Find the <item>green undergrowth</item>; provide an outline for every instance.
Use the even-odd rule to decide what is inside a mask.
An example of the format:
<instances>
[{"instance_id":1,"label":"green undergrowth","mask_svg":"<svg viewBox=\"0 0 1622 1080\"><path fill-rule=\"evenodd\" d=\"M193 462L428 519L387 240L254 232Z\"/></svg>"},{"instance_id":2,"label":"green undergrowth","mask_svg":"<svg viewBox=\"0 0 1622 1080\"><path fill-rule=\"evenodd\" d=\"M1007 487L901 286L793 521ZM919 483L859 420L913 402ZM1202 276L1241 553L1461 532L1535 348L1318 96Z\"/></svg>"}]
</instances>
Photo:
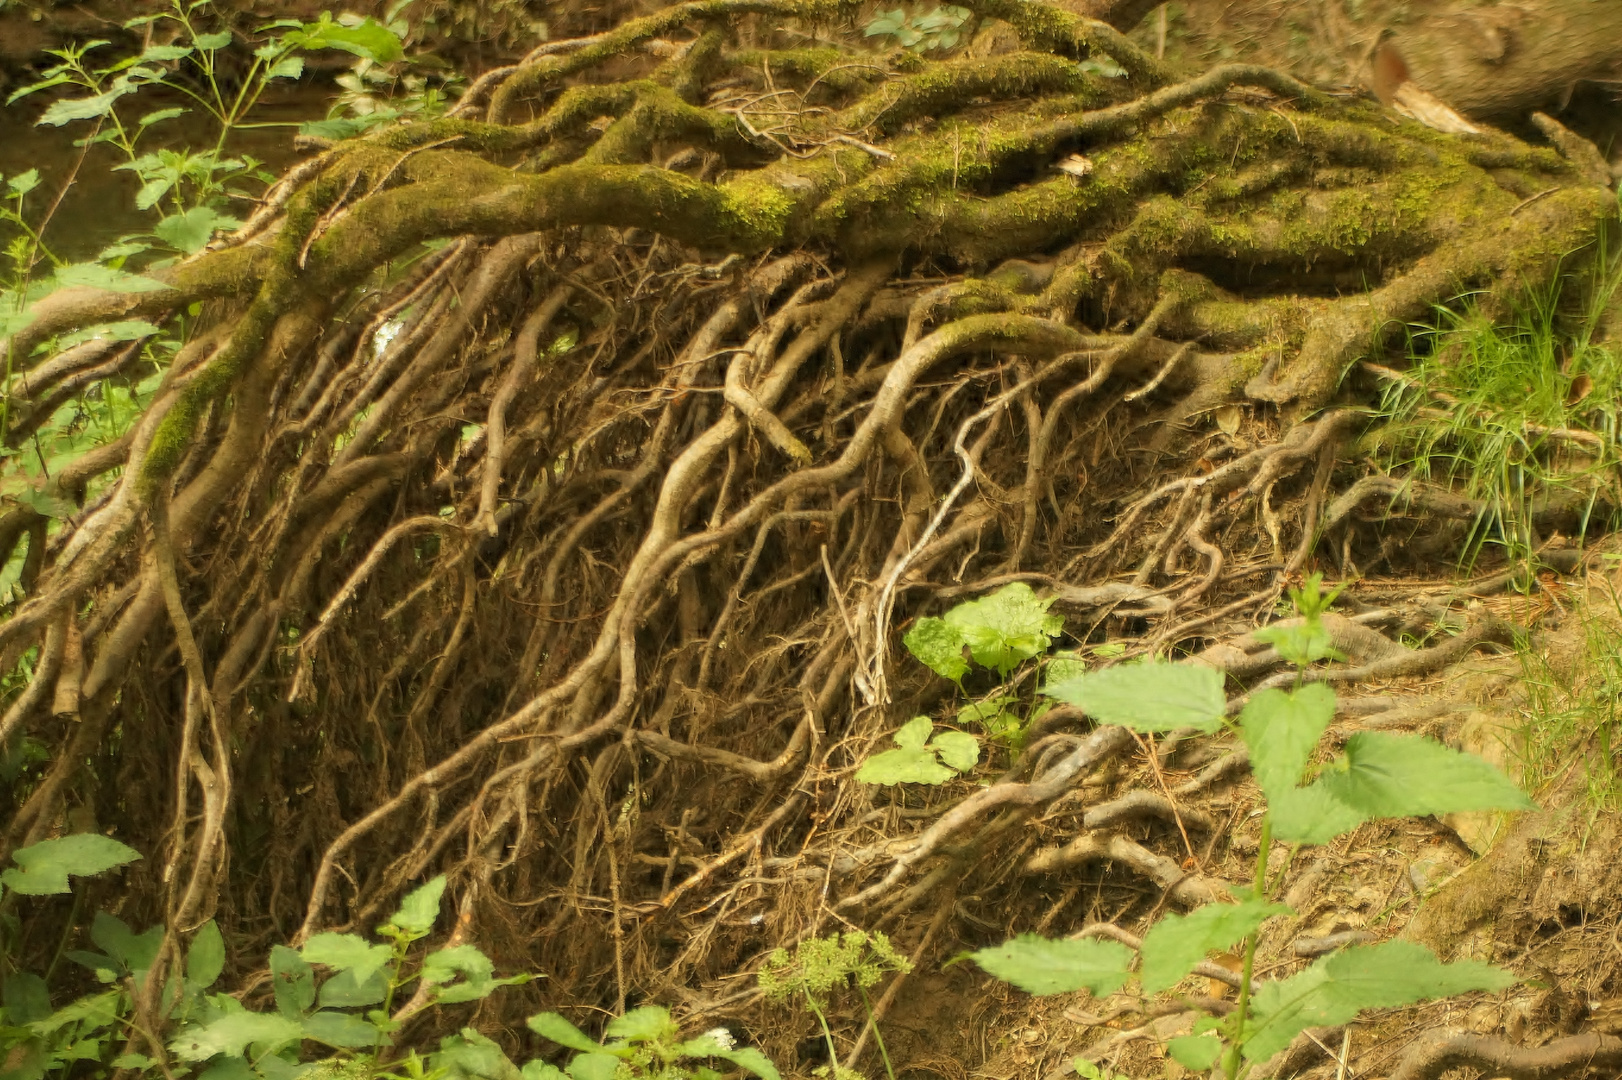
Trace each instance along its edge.
<instances>
[{"instance_id":1,"label":"green undergrowth","mask_svg":"<svg viewBox=\"0 0 1622 1080\"><path fill-rule=\"evenodd\" d=\"M1622 296L1622 256L1613 249L1587 254L1573 271L1551 277L1549 286L1522 298L1507 315L1495 318L1472 296L1459 306L1438 309L1434 324L1409 329L1406 372L1383 371L1384 390L1365 444L1384 470L1419 482L1435 482L1482 505L1459 559L1468 568L1488 547L1522 560L1542 543L1536 518L1549 507L1569 507L1577 512L1582 531L1595 524L1614 528L1622 497L1618 471L1621 461L1622 328L1607 327L1607 313Z\"/></svg>"}]
</instances>

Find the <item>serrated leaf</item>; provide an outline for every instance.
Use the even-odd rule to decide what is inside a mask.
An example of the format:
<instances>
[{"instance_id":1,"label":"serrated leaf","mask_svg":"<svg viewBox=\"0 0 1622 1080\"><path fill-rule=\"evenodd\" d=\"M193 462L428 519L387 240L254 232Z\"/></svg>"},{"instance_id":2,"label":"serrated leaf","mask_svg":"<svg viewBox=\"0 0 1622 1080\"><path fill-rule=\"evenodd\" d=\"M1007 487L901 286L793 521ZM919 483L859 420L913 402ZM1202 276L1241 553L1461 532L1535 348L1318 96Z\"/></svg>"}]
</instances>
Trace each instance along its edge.
<instances>
[{"instance_id":1,"label":"serrated leaf","mask_svg":"<svg viewBox=\"0 0 1622 1080\"><path fill-rule=\"evenodd\" d=\"M149 210L162 199L174 185L174 180L166 178L156 178L143 183L135 197L135 204L138 210Z\"/></svg>"},{"instance_id":2,"label":"serrated leaf","mask_svg":"<svg viewBox=\"0 0 1622 1080\"><path fill-rule=\"evenodd\" d=\"M323 1007L338 1008L352 1008L375 1004L384 1001L388 992L388 982L383 971L375 972L364 980L357 978L354 971L347 970L339 972L321 984L318 995L319 1004Z\"/></svg>"},{"instance_id":3,"label":"serrated leaf","mask_svg":"<svg viewBox=\"0 0 1622 1080\"><path fill-rule=\"evenodd\" d=\"M224 1016L206 1025L186 1029L179 1033L170 1044L171 1051L182 1061L202 1062L218 1054L232 1056L240 1055L250 1045L261 1045L272 1048L278 1048L298 1041L303 1035L301 1024L277 1014L244 1012Z\"/></svg>"},{"instance_id":4,"label":"serrated leaf","mask_svg":"<svg viewBox=\"0 0 1622 1080\"><path fill-rule=\"evenodd\" d=\"M966 731L948 730L936 734L930 745L938 751L941 761L946 765L960 773L966 773L972 770L979 762L981 750L978 740Z\"/></svg>"},{"instance_id":5,"label":"serrated leaf","mask_svg":"<svg viewBox=\"0 0 1622 1080\"><path fill-rule=\"evenodd\" d=\"M110 1027L117 1022L121 992L116 990L82 997L42 1019L27 1024L29 1031L42 1037L47 1037L69 1025L83 1023L93 1028Z\"/></svg>"},{"instance_id":6,"label":"serrated leaf","mask_svg":"<svg viewBox=\"0 0 1622 1080\"><path fill-rule=\"evenodd\" d=\"M380 63L390 63L403 58L404 53L400 38L389 29L370 16L357 25L347 26L325 20L304 24L301 29L292 31L282 39L288 44L306 50L333 48L349 52Z\"/></svg>"},{"instance_id":7,"label":"serrated leaf","mask_svg":"<svg viewBox=\"0 0 1622 1080\"><path fill-rule=\"evenodd\" d=\"M237 228L241 224L240 220L206 206L199 206L165 218L154 227L154 234L166 243L183 252L190 254L202 249L209 241L216 230Z\"/></svg>"},{"instance_id":8,"label":"serrated leaf","mask_svg":"<svg viewBox=\"0 0 1622 1080\"><path fill-rule=\"evenodd\" d=\"M302 76L304 69L304 58L296 56L289 56L281 59L269 67L265 74L266 79L285 78L297 79Z\"/></svg>"},{"instance_id":9,"label":"serrated leaf","mask_svg":"<svg viewBox=\"0 0 1622 1080\"><path fill-rule=\"evenodd\" d=\"M306 963L321 964L339 971L352 971L356 979L363 982L386 965L391 960L392 952L387 945L373 944L354 934L326 932L314 935L305 943L300 954Z\"/></svg>"},{"instance_id":10,"label":"serrated leaf","mask_svg":"<svg viewBox=\"0 0 1622 1080\"><path fill-rule=\"evenodd\" d=\"M1344 758L1325 771L1317 783L1344 804L1371 817L1402 817L1476 810L1533 810L1537 806L1515 783L1481 757L1453 750L1431 739L1415 736L1398 736L1380 732L1357 732L1347 740Z\"/></svg>"},{"instance_id":11,"label":"serrated leaf","mask_svg":"<svg viewBox=\"0 0 1622 1080\"><path fill-rule=\"evenodd\" d=\"M142 128L187 114L190 110L182 108L166 108L147 113L138 119L137 125Z\"/></svg>"},{"instance_id":12,"label":"serrated leaf","mask_svg":"<svg viewBox=\"0 0 1622 1080\"><path fill-rule=\"evenodd\" d=\"M81 263L62 267L55 272L56 283L62 287L86 287L124 293L135 293L159 291L170 287L151 278L128 273L95 263Z\"/></svg>"},{"instance_id":13,"label":"serrated leaf","mask_svg":"<svg viewBox=\"0 0 1622 1080\"><path fill-rule=\"evenodd\" d=\"M357 1016L342 1012L323 1010L314 1013L303 1019L302 1032L304 1037L338 1048L350 1048L370 1046L379 1041L379 1031L374 1025Z\"/></svg>"},{"instance_id":14,"label":"serrated leaf","mask_svg":"<svg viewBox=\"0 0 1622 1080\"><path fill-rule=\"evenodd\" d=\"M224 1057L211 1064L197 1076L197 1080L269 1080L273 1074L265 1068L264 1062L278 1062L284 1060L276 1055L268 1055L257 1070L241 1057ZM278 1080L292 1080L287 1077L279 1077Z\"/></svg>"},{"instance_id":15,"label":"serrated leaf","mask_svg":"<svg viewBox=\"0 0 1622 1080\"><path fill-rule=\"evenodd\" d=\"M137 62L167 62L182 59L191 55L194 50L190 47L174 45L153 45L148 47L137 57Z\"/></svg>"},{"instance_id":16,"label":"serrated leaf","mask_svg":"<svg viewBox=\"0 0 1622 1080\"><path fill-rule=\"evenodd\" d=\"M672 1021L668 1010L655 1004L630 1010L609 1022L605 1029L605 1036L612 1038L620 1038L630 1041L667 1040L677 1033L678 1028Z\"/></svg>"},{"instance_id":17,"label":"serrated leaf","mask_svg":"<svg viewBox=\"0 0 1622 1080\"><path fill-rule=\"evenodd\" d=\"M44 1019L52 1014L48 988L43 978L31 973L14 971L5 975L0 982L0 1001L3 1005L8 1022L12 1024L26 1024Z\"/></svg>"},{"instance_id":18,"label":"serrated leaf","mask_svg":"<svg viewBox=\"0 0 1622 1080\"><path fill-rule=\"evenodd\" d=\"M933 729L933 723L928 716L917 716L898 729L892 737L896 745L904 749L921 749L928 741Z\"/></svg>"},{"instance_id":19,"label":"serrated leaf","mask_svg":"<svg viewBox=\"0 0 1622 1080\"><path fill-rule=\"evenodd\" d=\"M855 775L858 782L888 785L902 783L942 784L954 778L956 773L938 762L935 751L929 748L902 748L877 754L867 759Z\"/></svg>"},{"instance_id":20,"label":"serrated leaf","mask_svg":"<svg viewBox=\"0 0 1622 1080\"><path fill-rule=\"evenodd\" d=\"M1246 706L1240 717L1241 736L1249 749L1252 771L1263 791L1271 800L1277 793L1297 787L1324 731L1333 720L1336 700L1333 690L1321 682L1303 686L1291 693L1271 688L1257 693Z\"/></svg>"},{"instance_id":21,"label":"serrated leaf","mask_svg":"<svg viewBox=\"0 0 1622 1080\"><path fill-rule=\"evenodd\" d=\"M1140 976L1144 993L1153 994L1174 986L1212 951L1225 949L1254 932L1267 918L1291 911L1287 906L1251 899L1237 904L1215 903L1207 905L1187 915L1166 914L1143 937L1140 951L1142 962Z\"/></svg>"},{"instance_id":22,"label":"serrated leaf","mask_svg":"<svg viewBox=\"0 0 1622 1080\"><path fill-rule=\"evenodd\" d=\"M493 964L485 954L475 946L463 944L438 950L428 955L424 961L421 977L430 984L448 983L460 975L473 980L487 980L493 975Z\"/></svg>"},{"instance_id":23,"label":"serrated leaf","mask_svg":"<svg viewBox=\"0 0 1622 1080\"><path fill-rule=\"evenodd\" d=\"M37 187L40 181L40 176L37 168L32 168L7 180L7 186L13 195L22 196Z\"/></svg>"},{"instance_id":24,"label":"serrated leaf","mask_svg":"<svg viewBox=\"0 0 1622 1080\"><path fill-rule=\"evenodd\" d=\"M555 1012L545 1012L528 1018L526 1024L531 1030L544 1038L568 1048L586 1053L601 1052L602 1046L591 1039L565 1018Z\"/></svg>"},{"instance_id":25,"label":"serrated leaf","mask_svg":"<svg viewBox=\"0 0 1622 1080\"><path fill-rule=\"evenodd\" d=\"M614 1080L619 1064L619 1058L599 1052L581 1054L572 1059L567 1066L567 1073L574 1080Z\"/></svg>"},{"instance_id":26,"label":"serrated leaf","mask_svg":"<svg viewBox=\"0 0 1622 1080\"><path fill-rule=\"evenodd\" d=\"M1305 667L1321 659L1345 660L1344 655L1334 648L1331 637L1317 617L1304 619L1291 625L1265 627L1251 634L1256 640L1272 645L1285 660L1299 667Z\"/></svg>"},{"instance_id":27,"label":"serrated leaf","mask_svg":"<svg viewBox=\"0 0 1622 1080\"><path fill-rule=\"evenodd\" d=\"M12 858L18 867L0 872L0 883L23 895L48 895L70 892L69 876L92 876L124 865L142 858L139 852L111 838L93 833L82 833L47 840L13 852Z\"/></svg>"},{"instance_id":28,"label":"serrated leaf","mask_svg":"<svg viewBox=\"0 0 1622 1080\"><path fill-rule=\"evenodd\" d=\"M702 1036L698 1039L692 1040L682 1046L683 1055L690 1057L712 1057L724 1060L765 1080L782 1080L779 1071L763 1052L753 1047L741 1047L726 1049L710 1036ZM707 1040L710 1046L706 1047L702 1045Z\"/></svg>"},{"instance_id":29,"label":"serrated leaf","mask_svg":"<svg viewBox=\"0 0 1622 1080\"><path fill-rule=\"evenodd\" d=\"M1209 1070L1215 1065L1222 1052L1222 1044L1218 1038L1208 1035L1191 1035L1170 1039L1167 1044L1167 1050L1173 1059L1188 1069L1198 1072Z\"/></svg>"},{"instance_id":30,"label":"serrated leaf","mask_svg":"<svg viewBox=\"0 0 1622 1080\"><path fill-rule=\"evenodd\" d=\"M212 33L200 34L195 36L194 43L197 48L204 51L215 51L225 47L231 43L233 37L229 31L220 31Z\"/></svg>"},{"instance_id":31,"label":"serrated leaf","mask_svg":"<svg viewBox=\"0 0 1622 1080\"><path fill-rule=\"evenodd\" d=\"M1318 845L1326 843L1367 820L1368 816L1347 805L1325 788L1321 779L1307 788L1296 788L1278 791L1268 801L1275 839L1290 843Z\"/></svg>"},{"instance_id":32,"label":"serrated leaf","mask_svg":"<svg viewBox=\"0 0 1622 1080\"><path fill-rule=\"evenodd\" d=\"M1094 939L1052 940L1027 933L998 947L979 950L969 957L990 974L1034 995L1042 996L1071 992L1084 988L1096 995L1112 993L1125 983L1132 953L1118 942Z\"/></svg>"},{"instance_id":33,"label":"serrated leaf","mask_svg":"<svg viewBox=\"0 0 1622 1080\"><path fill-rule=\"evenodd\" d=\"M85 98L61 99L51 104L35 123L40 126L60 126L74 121L99 118L111 113L119 99L135 92L137 87L121 79L114 82L112 88L100 94Z\"/></svg>"},{"instance_id":34,"label":"serrated leaf","mask_svg":"<svg viewBox=\"0 0 1622 1080\"><path fill-rule=\"evenodd\" d=\"M524 1064L521 1069L522 1080L564 1080L567 1074L550 1063L540 1059L534 1059Z\"/></svg>"},{"instance_id":35,"label":"serrated leaf","mask_svg":"<svg viewBox=\"0 0 1622 1080\"><path fill-rule=\"evenodd\" d=\"M1168 731L1187 727L1209 733L1221 727L1226 708L1223 673L1203 665L1155 662L1124 664L1088 673L1046 686L1042 692L1081 709L1100 723L1115 724L1146 732Z\"/></svg>"},{"instance_id":36,"label":"serrated leaf","mask_svg":"<svg viewBox=\"0 0 1622 1080\"><path fill-rule=\"evenodd\" d=\"M957 681L967 672L969 666L962 653L967 643L962 634L943 619L932 617L920 618L902 640L914 657L945 678Z\"/></svg>"},{"instance_id":37,"label":"serrated leaf","mask_svg":"<svg viewBox=\"0 0 1622 1080\"><path fill-rule=\"evenodd\" d=\"M189 945L186 956L186 981L193 990L201 990L212 986L222 973L225 961L225 951L223 937L215 920L211 919L199 928Z\"/></svg>"},{"instance_id":38,"label":"serrated leaf","mask_svg":"<svg viewBox=\"0 0 1622 1080\"><path fill-rule=\"evenodd\" d=\"M527 973L513 976L476 982L458 982L442 988L436 992L434 1000L440 1004L454 1004L483 999L501 987L526 983L532 979Z\"/></svg>"},{"instance_id":39,"label":"serrated leaf","mask_svg":"<svg viewBox=\"0 0 1622 1080\"><path fill-rule=\"evenodd\" d=\"M1309 1027L1338 1025L1350 1021L1365 1009L1393 1007L1478 990L1498 991L1518 981L1511 973L1474 960L1443 965L1430 951L1413 942L1395 941L1355 947L1330 955L1289 979L1260 983L1253 999L1254 1014L1247 1029L1243 1052L1248 1061L1262 1061L1286 1047L1297 1033Z\"/></svg>"},{"instance_id":40,"label":"serrated leaf","mask_svg":"<svg viewBox=\"0 0 1622 1080\"><path fill-rule=\"evenodd\" d=\"M442 898L446 885L446 877L440 874L404 897L399 908L389 920L390 924L411 933L424 934L431 930L438 917Z\"/></svg>"},{"instance_id":41,"label":"serrated leaf","mask_svg":"<svg viewBox=\"0 0 1622 1080\"><path fill-rule=\"evenodd\" d=\"M945 622L959 633L968 644L972 658L982 665L995 668L1005 676L1020 663L1045 652L1064 627L1062 618L1047 613L1053 599L1038 599L1030 586L1021 582L1008 585L979 600L960 604L946 614Z\"/></svg>"},{"instance_id":42,"label":"serrated leaf","mask_svg":"<svg viewBox=\"0 0 1622 1080\"><path fill-rule=\"evenodd\" d=\"M313 969L300 955L298 951L278 944L272 948L269 960L273 990L278 1011L289 1018L299 1018L315 1004L316 993Z\"/></svg>"}]
</instances>

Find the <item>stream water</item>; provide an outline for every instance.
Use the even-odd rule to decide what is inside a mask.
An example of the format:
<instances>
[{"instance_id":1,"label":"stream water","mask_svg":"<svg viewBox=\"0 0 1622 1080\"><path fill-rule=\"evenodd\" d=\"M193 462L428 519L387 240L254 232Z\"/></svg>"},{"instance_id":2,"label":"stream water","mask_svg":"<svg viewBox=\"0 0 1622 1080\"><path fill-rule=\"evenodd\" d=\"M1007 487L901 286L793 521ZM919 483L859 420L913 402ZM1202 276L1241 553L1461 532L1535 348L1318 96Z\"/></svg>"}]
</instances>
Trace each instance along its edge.
<instances>
[{"instance_id":1,"label":"stream water","mask_svg":"<svg viewBox=\"0 0 1622 1080\"><path fill-rule=\"evenodd\" d=\"M59 127L40 126L35 123L52 99L43 93L0 108L0 174L10 177L36 167L43 183L29 195L24 213L33 224L67 183L61 201L46 227L45 241L55 255L69 262L86 261L121 236L150 230L158 215L137 210L133 202L140 183L130 170L114 171L125 160L116 148L103 144L84 149L74 144L89 135L91 124L82 120ZM302 155L292 147L298 123L325 117L333 93L328 85L300 84L277 88L273 96L268 93L248 119L250 125L234 132L225 149L231 155L251 155L277 174ZM214 120L179 93L154 89L127 98L129 117L164 108L193 106L186 115L154 126L139 146L140 150L212 148L219 132ZM245 202L236 212L244 218L252 209Z\"/></svg>"}]
</instances>

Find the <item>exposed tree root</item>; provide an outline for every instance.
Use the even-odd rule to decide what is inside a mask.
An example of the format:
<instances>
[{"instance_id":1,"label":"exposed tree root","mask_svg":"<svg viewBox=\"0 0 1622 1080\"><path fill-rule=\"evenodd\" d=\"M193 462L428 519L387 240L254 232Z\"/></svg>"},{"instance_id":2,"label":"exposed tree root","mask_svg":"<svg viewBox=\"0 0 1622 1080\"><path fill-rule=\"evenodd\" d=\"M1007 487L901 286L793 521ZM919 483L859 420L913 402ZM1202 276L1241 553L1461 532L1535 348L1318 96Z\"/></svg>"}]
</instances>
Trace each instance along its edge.
<instances>
[{"instance_id":1,"label":"exposed tree root","mask_svg":"<svg viewBox=\"0 0 1622 1080\"><path fill-rule=\"evenodd\" d=\"M1225 826L1193 800L1244 768L1235 753L1156 793L1115 790L1136 743L1067 709L1045 715L995 783L920 791L855 784L852 772L910 714L941 709L951 689L898 652L898 633L915 617L1010 580L1032 581L1055 596L1075 642L1202 654L1250 690L1276 682L1277 656L1241 639L1310 561L1317 538L1390 490L1336 464L1361 421L1343 372L1401 324L1470 287L1502 297L1543 280L1614 217L1614 201L1558 156L1497 135L1451 140L1255 67L1225 67L1179 83L1105 24L1013 0L971 5L1015 24L1029 52L944 62L803 44L855 10L834 0L701 0L537 53L478 82L450 118L404 124L324 151L294 171L234 241L171 268L153 293L57 293L13 341L12 366L30 378L12 409L11 446L65 393L123 370L128 350L50 347L57 334L113 318L161 318L201 301L206 315L133 430L44 485L82 507L53 534L28 507L0 517L0 551L28 544L22 599L0 629L7 664L37 646L32 678L5 704L0 739L27 734L51 755L7 790L6 851L59 830L77 809L149 855L130 873L131 917L186 929L211 916L277 938L369 923L422 874L449 869L469 924L504 964L553 974L533 992L591 1005L720 984L765 948L854 917L876 923L942 907L965 882L988 892L1087 861L1119 864L1180 904L1222 894L1189 845ZM1487 623L1419 652L1344 619L1336 640L1358 662L1312 676L1344 682L1436 670L1504 632ZM1037 846L1039 825L1074 812L1079 838ZM1409 492L1409 509L1444 512L1451 495ZM1080 59L1110 54L1128 74L1111 80ZM1094 162L1081 180L1053 166L1074 152ZM1243 416L1243 435L1212 426L1219 407ZM739 945L717 927L758 927Z\"/></svg>"}]
</instances>

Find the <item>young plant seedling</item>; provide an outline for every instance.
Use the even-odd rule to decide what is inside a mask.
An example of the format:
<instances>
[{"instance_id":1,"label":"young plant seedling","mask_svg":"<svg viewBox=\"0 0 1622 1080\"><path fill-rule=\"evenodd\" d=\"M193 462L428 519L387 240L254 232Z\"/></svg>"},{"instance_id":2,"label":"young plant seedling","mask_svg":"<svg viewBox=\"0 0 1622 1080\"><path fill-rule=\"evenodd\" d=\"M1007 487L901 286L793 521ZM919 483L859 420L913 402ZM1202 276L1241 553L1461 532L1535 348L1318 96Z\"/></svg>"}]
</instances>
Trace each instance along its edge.
<instances>
[{"instance_id":1,"label":"young plant seedling","mask_svg":"<svg viewBox=\"0 0 1622 1080\"><path fill-rule=\"evenodd\" d=\"M867 991L889 972L909 973L913 964L893 948L885 934L855 930L801 941L792 954L784 949L775 950L761 970L758 981L770 1000L782 1000L799 995L817 1019L828 1050L830 1064L814 1070L814 1075L846 1080L859 1077L839 1064L839 1058L826 1017L826 1004L832 991L854 984L860 995L889 1079L896 1079L883 1037L874 1019Z\"/></svg>"}]
</instances>

